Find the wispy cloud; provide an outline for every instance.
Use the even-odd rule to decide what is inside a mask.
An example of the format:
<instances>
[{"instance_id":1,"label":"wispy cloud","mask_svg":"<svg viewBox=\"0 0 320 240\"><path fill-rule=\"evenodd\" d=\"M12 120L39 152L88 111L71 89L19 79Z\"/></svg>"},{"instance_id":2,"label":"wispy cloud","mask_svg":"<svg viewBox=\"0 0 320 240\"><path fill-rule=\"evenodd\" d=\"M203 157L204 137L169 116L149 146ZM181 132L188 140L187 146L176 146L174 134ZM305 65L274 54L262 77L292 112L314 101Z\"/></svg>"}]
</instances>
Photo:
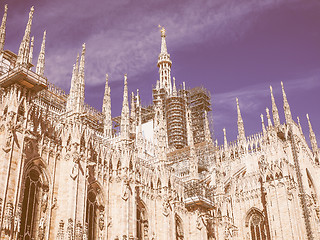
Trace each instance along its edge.
<instances>
[{"instance_id":1,"label":"wispy cloud","mask_svg":"<svg viewBox=\"0 0 320 240\"><path fill-rule=\"evenodd\" d=\"M94 4L83 2L79 5L74 1L64 2L62 6L54 2L40 8L39 14L35 16L34 21L40 18L43 24L48 24L52 32L48 31L48 42L50 43L47 58L46 72L49 80L63 87L68 87L73 64L76 57L76 52L81 51L81 42L86 42L87 46L86 73L86 84L93 85L103 83L106 71L110 74L111 81L120 80L125 72L131 77L150 71L156 71L155 64L160 46L160 35L157 29L158 24L162 24L167 28L168 36L168 49L188 47L193 44L205 41L213 36L216 41L232 41L241 37L254 23L256 15L262 11L274 7L282 1L268 0L258 2L253 0L241 1L188 1L176 2L168 4L168 1L140 1L140 5L126 0L122 1L99 1Z\"/></svg>"},{"instance_id":2,"label":"wispy cloud","mask_svg":"<svg viewBox=\"0 0 320 240\"><path fill-rule=\"evenodd\" d=\"M214 95L212 103L215 109L214 120L216 126L221 126L227 122L236 122L236 98L238 98L240 107L242 113L249 114L254 114L258 116L261 114L256 110L260 110L270 106L271 104L270 96L270 92L268 83L262 83L253 85L240 89L234 90L229 92L219 93ZM319 74L320 70L310 76L308 76L296 79L292 79L284 80L284 86L286 93L290 101L290 96L294 96L300 91L306 92L315 88L320 88L320 79ZM282 92L280 82L272 85L274 94L278 99L282 97ZM283 105L281 102L278 102L278 108Z\"/></svg>"}]
</instances>

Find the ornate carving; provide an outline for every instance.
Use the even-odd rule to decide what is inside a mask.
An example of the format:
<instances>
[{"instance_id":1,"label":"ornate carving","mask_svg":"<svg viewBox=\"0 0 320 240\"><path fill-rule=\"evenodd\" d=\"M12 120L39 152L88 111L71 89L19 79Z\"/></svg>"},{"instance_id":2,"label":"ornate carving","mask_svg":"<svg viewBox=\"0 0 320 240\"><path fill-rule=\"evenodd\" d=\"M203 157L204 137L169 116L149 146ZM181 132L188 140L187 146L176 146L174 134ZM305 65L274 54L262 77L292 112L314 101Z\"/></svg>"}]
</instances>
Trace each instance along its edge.
<instances>
[{"instance_id":1,"label":"ornate carving","mask_svg":"<svg viewBox=\"0 0 320 240\"><path fill-rule=\"evenodd\" d=\"M82 240L83 238L82 225L79 221L76 225L75 234L75 239L78 240Z\"/></svg>"},{"instance_id":2,"label":"ornate carving","mask_svg":"<svg viewBox=\"0 0 320 240\"><path fill-rule=\"evenodd\" d=\"M131 191L129 181L127 177L125 175L122 185L122 199L126 201L129 197L129 192Z\"/></svg>"},{"instance_id":3,"label":"ornate carving","mask_svg":"<svg viewBox=\"0 0 320 240\"><path fill-rule=\"evenodd\" d=\"M40 221L39 222L39 229L38 236L40 240L43 240L45 235L46 221L44 217L41 217Z\"/></svg>"},{"instance_id":4,"label":"ornate carving","mask_svg":"<svg viewBox=\"0 0 320 240\"><path fill-rule=\"evenodd\" d=\"M14 232L18 233L20 232L21 218L22 207L20 202L17 207L14 219Z\"/></svg>"},{"instance_id":5,"label":"ornate carving","mask_svg":"<svg viewBox=\"0 0 320 240\"><path fill-rule=\"evenodd\" d=\"M41 202L41 209L43 213L46 212L48 203L48 186L44 186L43 189L42 197Z\"/></svg>"},{"instance_id":6,"label":"ornate carving","mask_svg":"<svg viewBox=\"0 0 320 240\"><path fill-rule=\"evenodd\" d=\"M83 240L88 240L88 223L85 223L83 234Z\"/></svg>"},{"instance_id":7,"label":"ornate carving","mask_svg":"<svg viewBox=\"0 0 320 240\"><path fill-rule=\"evenodd\" d=\"M4 216L3 223L3 229L4 229L6 233L10 233L11 232L11 228L13 219L13 204L10 202L9 201L6 205Z\"/></svg>"},{"instance_id":8,"label":"ornate carving","mask_svg":"<svg viewBox=\"0 0 320 240\"><path fill-rule=\"evenodd\" d=\"M64 238L64 221L62 220L60 220L59 224L59 228L57 236L58 240L63 240Z\"/></svg>"},{"instance_id":9,"label":"ornate carving","mask_svg":"<svg viewBox=\"0 0 320 240\"><path fill-rule=\"evenodd\" d=\"M67 239L69 240L73 240L73 221L70 217L68 220L67 233Z\"/></svg>"},{"instance_id":10,"label":"ornate carving","mask_svg":"<svg viewBox=\"0 0 320 240\"><path fill-rule=\"evenodd\" d=\"M99 227L100 231L103 231L105 225L104 214L104 210L100 210L99 223Z\"/></svg>"},{"instance_id":11,"label":"ornate carving","mask_svg":"<svg viewBox=\"0 0 320 240\"><path fill-rule=\"evenodd\" d=\"M167 217L169 215L171 207L170 204L170 199L171 201L170 197L166 196L164 196L163 205L163 215Z\"/></svg>"}]
</instances>

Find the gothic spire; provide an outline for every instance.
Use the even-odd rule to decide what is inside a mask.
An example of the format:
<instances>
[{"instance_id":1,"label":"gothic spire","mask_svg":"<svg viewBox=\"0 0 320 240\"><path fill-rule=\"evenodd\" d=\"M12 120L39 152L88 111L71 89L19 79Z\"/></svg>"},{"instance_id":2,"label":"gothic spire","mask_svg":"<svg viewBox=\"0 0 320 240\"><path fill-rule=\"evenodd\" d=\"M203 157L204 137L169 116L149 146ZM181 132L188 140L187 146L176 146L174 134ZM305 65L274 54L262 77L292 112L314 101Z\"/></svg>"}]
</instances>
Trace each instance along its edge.
<instances>
[{"instance_id":1,"label":"gothic spire","mask_svg":"<svg viewBox=\"0 0 320 240\"><path fill-rule=\"evenodd\" d=\"M120 126L121 136L123 139L127 139L129 136L129 124L130 126L129 119L129 108L128 97L127 78L127 74L125 74L124 77L124 85L123 100L121 116L121 124Z\"/></svg>"},{"instance_id":2,"label":"gothic spire","mask_svg":"<svg viewBox=\"0 0 320 240\"><path fill-rule=\"evenodd\" d=\"M0 50L1 52L4 48L6 32L6 24L7 16L7 12L8 8L6 3L5 6L4 14L2 20L2 22L0 28Z\"/></svg>"},{"instance_id":3,"label":"gothic spire","mask_svg":"<svg viewBox=\"0 0 320 240\"><path fill-rule=\"evenodd\" d=\"M165 30L162 26L161 30L161 51L159 55L158 60L157 66L159 67L159 71L160 77L159 87L165 89L168 95L172 94L171 72L171 68L172 62L170 59L170 55L168 54L167 49L165 37L166 37ZM161 27L160 24L159 27Z\"/></svg>"},{"instance_id":4,"label":"gothic spire","mask_svg":"<svg viewBox=\"0 0 320 240\"><path fill-rule=\"evenodd\" d=\"M283 105L284 111L286 122L287 124L291 123L292 119L292 117L290 107L288 103L288 102L284 88L283 82L281 81L282 90L283 98Z\"/></svg>"},{"instance_id":5,"label":"gothic spire","mask_svg":"<svg viewBox=\"0 0 320 240\"><path fill-rule=\"evenodd\" d=\"M33 55L34 41L34 36L32 36L31 41L30 48L29 57L29 61L28 59L29 63L31 63L32 65Z\"/></svg>"},{"instance_id":6,"label":"gothic spire","mask_svg":"<svg viewBox=\"0 0 320 240\"><path fill-rule=\"evenodd\" d=\"M20 45L18 54L17 59L17 63L20 64L25 64L25 66L28 62L29 56L29 51L30 35L32 22L34 10L34 9L33 5L30 10L28 22L25 31L24 36Z\"/></svg>"},{"instance_id":7,"label":"gothic spire","mask_svg":"<svg viewBox=\"0 0 320 240\"><path fill-rule=\"evenodd\" d=\"M77 88L76 92L77 96L76 95L77 101L77 112L81 112L84 104L85 82L84 76L85 62L85 53L86 49L85 42L82 46L82 51L80 60L78 76L77 83Z\"/></svg>"},{"instance_id":8,"label":"gothic spire","mask_svg":"<svg viewBox=\"0 0 320 240\"><path fill-rule=\"evenodd\" d=\"M237 120L238 128L238 140L245 141L245 133L244 126L240 110L238 98L236 98L237 108L238 122Z\"/></svg>"},{"instance_id":9,"label":"gothic spire","mask_svg":"<svg viewBox=\"0 0 320 240\"><path fill-rule=\"evenodd\" d=\"M312 128L311 122L310 121L309 116L307 113L306 115L308 122L309 130L309 134L312 150L314 154L317 154L318 152L318 146L315 134Z\"/></svg>"},{"instance_id":10,"label":"gothic spire","mask_svg":"<svg viewBox=\"0 0 320 240\"><path fill-rule=\"evenodd\" d=\"M108 82L108 74L106 74L105 92L104 95L103 102L102 111L104 118L104 132L105 136L110 137L112 136L112 126L111 107L111 103L110 88Z\"/></svg>"},{"instance_id":11,"label":"gothic spire","mask_svg":"<svg viewBox=\"0 0 320 240\"><path fill-rule=\"evenodd\" d=\"M67 106L66 108L67 112L71 111L75 109L76 99L76 98L77 80L79 64L79 54L77 55L76 64L73 65L72 77L71 80L70 92L68 97Z\"/></svg>"},{"instance_id":12,"label":"gothic spire","mask_svg":"<svg viewBox=\"0 0 320 240\"><path fill-rule=\"evenodd\" d=\"M132 119L131 132L135 133L136 131L137 122L136 119L136 111L135 96L133 92L132 91L131 98L131 107L130 118Z\"/></svg>"},{"instance_id":13,"label":"gothic spire","mask_svg":"<svg viewBox=\"0 0 320 240\"><path fill-rule=\"evenodd\" d=\"M206 109L204 114L205 116L204 122L205 120L204 125L205 140L206 142L210 142L212 141L211 136L209 124L208 115Z\"/></svg>"},{"instance_id":14,"label":"gothic spire","mask_svg":"<svg viewBox=\"0 0 320 240\"><path fill-rule=\"evenodd\" d=\"M142 127L141 110L141 106L137 104L138 110L138 128L136 140L136 145L138 150L138 154L141 155L143 152L143 138ZM138 95L137 96L138 98Z\"/></svg>"},{"instance_id":15,"label":"gothic spire","mask_svg":"<svg viewBox=\"0 0 320 240\"><path fill-rule=\"evenodd\" d=\"M166 32L164 27L161 27L161 31L160 29L161 33L161 52L162 54L166 54L168 53L167 50L166 42L165 38L166 36L165 32Z\"/></svg>"},{"instance_id":16,"label":"gothic spire","mask_svg":"<svg viewBox=\"0 0 320 240\"><path fill-rule=\"evenodd\" d=\"M268 124L268 127L272 127L272 123L270 115L269 110L270 109L266 108L266 112Z\"/></svg>"},{"instance_id":17,"label":"gothic spire","mask_svg":"<svg viewBox=\"0 0 320 240\"><path fill-rule=\"evenodd\" d=\"M303 135L302 127L301 126L300 119L301 118L297 117L298 126L301 134Z\"/></svg>"},{"instance_id":18,"label":"gothic spire","mask_svg":"<svg viewBox=\"0 0 320 240\"><path fill-rule=\"evenodd\" d=\"M139 89L137 89L136 98L136 106L139 107L140 105L140 100Z\"/></svg>"},{"instance_id":19,"label":"gothic spire","mask_svg":"<svg viewBox=\"0 0 320 240\"><path fill-rule=\"evenodd\" d=\"M228 149L228 145L226 133L226 129L224 128L223 127L224 139L224 149L227 150Z\"/></svg>"},{"instance_id":20,"label":"gothic spire","mask_svg":"<svg viewBox=\"0 0 320 240\"><path fill-rule=\"evenodd\" d=\"M43 38L43 39L40 52L38 58L38 60L36 68L36 73L41 76L45 75L44 74L45 60L45 45L46 35L46 31L44 31Z\"/></svg>"},{"instance_id":21,"label":"gothic spire","mask_svg":"<svg viewBox=\"0 0 320 240\"><path fill-rule=\"evenodd\" d=\"M266 134L266 130L264 122L264 118L263 114L260 115L261 119L262 129L264 136Z\"/></svg>"},{"instance_id":22,"label":"gothic spire","mask_svg":"<svg viewBox=\"0 0 320 240\"><path fill-rule=\"evenodd\" d=\"M281 126L280 125L280 120L278 111L275 101L274 97L273 92L272 86L270 84L270 90L272 105L272 111L273 119L275 127Z\"/></svg>"}]
</instances>

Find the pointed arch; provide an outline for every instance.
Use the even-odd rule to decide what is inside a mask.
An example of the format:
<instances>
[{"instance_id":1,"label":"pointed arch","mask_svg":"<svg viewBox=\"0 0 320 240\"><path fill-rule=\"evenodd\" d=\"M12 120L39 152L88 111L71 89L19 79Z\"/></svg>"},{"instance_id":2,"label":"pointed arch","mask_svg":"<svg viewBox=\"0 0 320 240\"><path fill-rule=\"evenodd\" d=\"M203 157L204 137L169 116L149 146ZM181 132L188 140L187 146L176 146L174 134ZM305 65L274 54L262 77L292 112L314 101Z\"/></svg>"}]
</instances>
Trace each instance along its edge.
<instances>
[{"instance_id":1,"label":"pointed arch","mask_svg":"<svg viewBox=\"0 0 320 240\"><path fill-rule=\"evenodd\" d=\"M148 238L149 232L148 213L146 205L141 198L138 198L137 205L137 210L136 214L137 220L136 218L137 233L136 231L137 240L147 240Z\"/></svg>"},{"instance_id":2,"label":"pointed arch","mask_svg":"<svg viewBox=\"0 0 320 240\"><path fill-rule=\"evenodd\" d=\"M50 179L47 177L49 176L46 169L46 165L41 158L31 161L27 162L24 168L22 189L21 191L20 200L18 205L21 206L21 223L20 228L19 239L27 240L28 239L36 239L39 235L39 228L37 223L39 223L41 218L45 219L48 212L48 200L50 185Z\"/></svg>"},{"instance_id":3,"label":"pointed arch","mask_svg":"<svg viewBox=\"0 0 320 240\"><path fill-rule=\"evenodd\" d=\"M249 228L249 232L250 238L252 240L266 240L267 238L267 232L265 221L266 221L262 212L258 209L254 207L248 211L248 212L245 219L245 226Z\"/></svg>"},{"instance_id":4,"label":"pointed arch","mask_svg":"<svg viewBox=\"0 0 320 240\"><path fill-rule=\"evenodd\" d=\"M86 219L85 217L88 240L94 240L98 238L99 234L99 230L102 231L102 229L99 229L99 223L101 216L103 220L105 209L104 210L105 203L105 199L103 191L103 189L99 183L100 182L95 181L90 184L89 184L87 192L86 211Z\"/></svg>"}]
</instances>

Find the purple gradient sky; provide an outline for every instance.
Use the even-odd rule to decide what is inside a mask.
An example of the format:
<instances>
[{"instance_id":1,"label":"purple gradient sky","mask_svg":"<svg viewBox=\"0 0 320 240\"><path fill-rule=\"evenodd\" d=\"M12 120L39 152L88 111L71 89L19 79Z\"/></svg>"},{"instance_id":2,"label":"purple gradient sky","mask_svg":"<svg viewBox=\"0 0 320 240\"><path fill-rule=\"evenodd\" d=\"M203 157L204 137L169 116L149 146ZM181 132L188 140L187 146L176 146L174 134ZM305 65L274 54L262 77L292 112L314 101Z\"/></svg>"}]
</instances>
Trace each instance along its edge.
<instances>
[{"instance_id":1,"label":"purple gradient sky","mask_svg":"<svg viewBox=\"0 0 320 240\"><path fill-rule=\"evenodd\" d=\"M228 140L235 140L237 133L236 124L237 120L235 98L238 96L247 136L261 131L260 113L265 114L265 107L271 108L269 93L269 84L273 86L276 100L282 121L284 120L280 81L283 81L294 118L299 115L304 132L308 136L308 130L305 114L309 113L315 132L320 142L320 114L319 109L320 93L320 2L316 0L266 0L262 1L252 0L217 0L213 1L193 0L172 1L166 0L141 0L137 1L125 0L110 1L102 0L89 1L71 0L40 1L36 0L0 0L1 17L6 2L8 5L7 34L5 48L17 53L20 42L23 36L30 7L35 6L32 30L35 40L34 62L36 61L40 48L43 31L47 29L46 58L46 66L45 73L49 81L69 92L72 67L84 41L87 47L85 76L86 86L86 102L101 110L105 80L105 73L109 73L111 89L113 116L120 113L122 94L123 74L128 73L129 90L134 91L139 87L144 105L152 101L152 87L158 78L157 59L160 49L160 36L158 23L167 28L167 46L173 62L172 74L176 79L178 85L185 81L188 87L202 85L208 88L212 95L214 130L219 143L222 143L222 128L226 126Z\"/></svg>"}]
</instances>

